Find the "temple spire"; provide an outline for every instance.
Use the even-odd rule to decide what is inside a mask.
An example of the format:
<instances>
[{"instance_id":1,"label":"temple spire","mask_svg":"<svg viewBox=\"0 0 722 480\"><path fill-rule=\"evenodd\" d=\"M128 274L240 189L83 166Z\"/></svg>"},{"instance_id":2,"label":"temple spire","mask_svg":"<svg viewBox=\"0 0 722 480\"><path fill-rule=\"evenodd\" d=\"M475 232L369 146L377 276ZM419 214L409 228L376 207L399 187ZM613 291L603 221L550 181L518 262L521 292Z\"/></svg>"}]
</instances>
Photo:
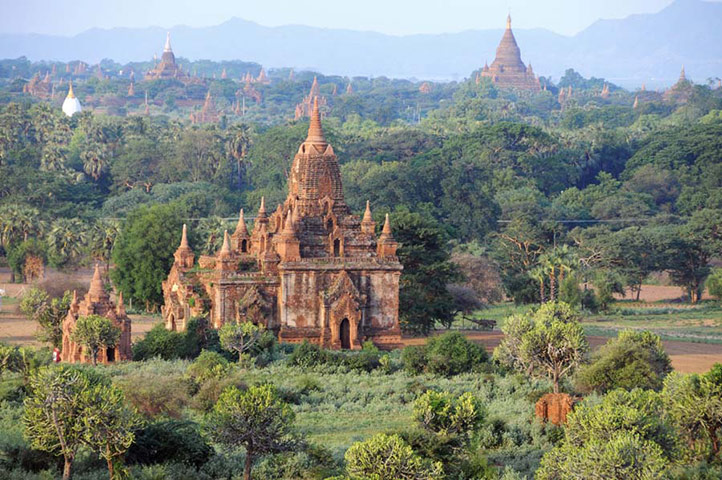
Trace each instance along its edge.
<instances>
[{"instance_id":1,"label":"temple spire","mask_svg":"<svg viewBox=\"0 0 722 480\"><path fill-rule=\"evenodd\" d=\"M68 98L75 98L74 92L73 91L72 80L70 80L69 83L69 91L67 97Z\"/></svg>"},{"instance_id":2,"label":"temple spire","mask_svg":"<svg viewBox=\"0 0 722 480\"><path fill-rule=\"evenodd\" d=\"M265 201L265 197L263 196L262 195L261 202L258 212L258 216L261 217L265 217L266 215Z\"/></svg>"},{"instance_id":3,"label":"temple spire","mask_svg":"<svg viewBox=\"0 0 722 480\"><path fill-rule=\"evenodd\" d=\"M117 302L116 310L116 314L119 316L123 316L127 313L126 312L124 305L124 300L122 291L119 291Z\"/></svg>"},{"instance_id":4,"label":"temple spire","mask_svg":"<svg viewBox=\"0 0 722 480\"><path fill-rule=\"evenodd\" d=\"M94 297L101 297L106 295L105 289L102 278L100 272L99 265L100 264L96 263L88 294Z\"/></svg>"},{"instance_id":5,"label":"temple spire","mask_svg":"<svg viewBox=\"0 0 722 480\"><path fill-rule=\"evenodd\" d=\"M362 232L369 234L374 234L375 228L375 223L372 216L370 207L370 203L367 199L366 206L366 210L365 210L361 224Z\"/></svg>"},{"instance_id":6,"label":"temple spire","mask_svg":"<svg viewBox=\"0 0 722 480\"><path fill-rule=\"evenodd\" d=\"M683 64L681 71L679 79L679 83L684 82L688 79L686 79L686 74L684 65Z\"/></svg>"},{"instance_id":7,"label":"temple spire","mask_svg":"<svg viewBox=\"0 0 722 480\"><path fill-rule=\"evenodd\" d=\"M222 254L230 254L231 252L230 248L230 244L228 232L227 230L224 230L224 238L222 246L220 252Z\"/></svg>"},{"instance_id":8,"label":"temple spire","mask_svg":"<svg viewBox=\"0 0 722 480\"><path fill-rule=\"evenodd\" d=\"M382 230L382 234L388 235L392 235L390 223L389 214L387 213L385 217L385 221Z\"/></svg>"},{"instance_id":9,"label":"temple spire","mask_svg":"<svg viewBox=\"0 0 722 480\"><path fill-rule=\"evenodd\" d=\"M366 203L366 208L364 213L363 220L364 222L368 222L373 221L373 220L370 208L370 202L368 199Z\"/></svg>"},{"instance_id":10,"label":"temple spire","mask_svg":"<svg viewBox=\"0 0 722 480\"><path fill-rule=\"evenodd\" d=\"M506 29L509 30L511 29L511 17L510 13L509 13L507 18Z\"/></svg>"},{"instance_id":11,"label":"temple spire","mask_svg":"<svg viewBox=\"0 0 722 480\"><path fill-rule=\"evenodd\" d=\"M238 222L235 233L238 235L248 235L248 232L244 216L244 210L242 209L241 208Z\"/></svg>"},{"instance_id":12,"label":"temple spire","mask_svg":"<svg viewBox=\"0 0 722 480\"><path fill-rule=\"evenodd\" d=\"M170 42L170 33L168 30L164 48L164 52L172 52L172 50Z\"/></svg>"},{"instance_id":13,"label":"temple spire","mask_svg":"<svg viewBox=\"0 0 722 480\"><path fill-rule=\"evenodd\" d=\"M183 223L182 232L182 237L180 245L180 248L186 249L190 247L189 246L187 236L187 225Z\"/></svg>"},{"instance_id":14,"label":"temple spire","mask_svg":"<svg viewBox=\"0 0 722 480\"><path fill-rule=\"evenodd\" d=\"M322 129L320 113L318 103L318 96L314 97L313 108L307 137L306 142L317 144L325 144L327 143Z\"/></svg>"}]
</instances>

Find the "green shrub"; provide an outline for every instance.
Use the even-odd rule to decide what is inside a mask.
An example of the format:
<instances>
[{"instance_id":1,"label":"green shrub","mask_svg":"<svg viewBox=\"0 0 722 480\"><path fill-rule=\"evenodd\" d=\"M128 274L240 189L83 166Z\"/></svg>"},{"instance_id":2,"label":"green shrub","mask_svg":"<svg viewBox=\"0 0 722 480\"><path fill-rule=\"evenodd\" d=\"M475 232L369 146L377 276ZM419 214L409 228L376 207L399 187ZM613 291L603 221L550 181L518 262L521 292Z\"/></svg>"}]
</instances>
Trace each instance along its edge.
<instances>
[{"instance_id":1,"label":"green shrub","mask_svg":"<svg viewBox=\"0 0 722 480\"><path fill-rule=\"evenodd\" d=\"M301 344L297 345L291 354L288 358L288 365L297 366L305 368L326 364L329 356L327 351L321 348L317 345L304 340Z\"/></svg>"},{"instance_id":2,"label":"green shrub","mask_svg":"<svg viewBox=\"0 0 722 480\"><path fill-rule=\"evenodd\" d=\"M324 479L341 473L341 467L334 459L330 452L322 447L307 446L300 452L285 452L264 458L254 469L253 478L257 480L309 480Z\"/></svg>"},{"instance_id":3,"label":"green shrub","mask_svg":"<svg viewBox=\"0 0 722 480\"><path fill-rule=\"evenodd\" d=\"M563 281L560 286L559 295L559 300L568 304L573 307L578 307L582 304L583 294L579 286L579 279L574 275L568 275Z\"/></svg>"},{"instance_id":4,"label":"green shrub","mask_svg":"<svg viewBox=\"0 0 722 480\"><path fill-rule=\"evenodd\" d=\"M152 423L135 432L135 440L126 454L126 463L131 464L139 464L150 465L156 463L175 462L199 467L207 462L214 454L213 448L208 444L200 433L199 425L191 421L171 420L165 420Z\"/></svg>"},{"instance_id":5,"label":"green shrub","mask_svg":"<svg viewBox=\"0 0 722 480\"><path fill-rule=\"evenodd\" d=\"M597 391L603 393L618 388L630 390L634 388L642 388L660 390L664 379L672 370L670 357L665 352L660 339L656 334L649 332L640 332L629 330L619 332L617 339L611 339L604 346L594 353L592 363L581 367L577 374L575 381L576 388L583 392Z\"/></svg>"},{"instance_id":6,"label":"green shrub","mask_svg":"<svg viewBox=\"0 0 722 480\"><path fill-rule=\"evenodd\" d=\"M449 332L442 335L430 338L427 343L426 354L427 363L426 370L430 373L447 376L451 376L470 371L477 367L482 363L488 361L488 356L485 350L481 347L470 341L462 334L458 332Z\"/></svg>"},{"instance_id":7,"label":"green shrub","mask_svg":"<svg viewBox=\"0 0 722 480\"><path fill-rule=\"evenodd\" d=\"M205 383L208 379L217 379L221 378L227 374L229 370L229 362L224 356L217 352L203 350L201 353L188 368L187 373L196 383L201 384Z\"/></svg>"},{"instance_id":8,"label":"green shrub","mask_svg":"<svg viewBox=\"0 0 722 480\"><path fill-rule=\"evenodd\" d=\"M401 357L403 367L406 372L417 375L423 373L426 367L427 362L426 353L426 345L421 345L419 346L408 346L403 349Z\"/></svg>"},{"instance_id":9,"label":"green shrub","mask_svg":"<svg viewBox=\"0 0 722 480\"><path fill-rule=\"evenodd\" d=\"M123 390L126 398L139 412L149 418L153 418L157 416L167 416L173 418L180 418L183 410L189 403L190 399L188 382L178 375L168 375L137 372L115 379L114 383Z\"/></svg>"},{"instance_id":10,"label":"green shrub","mask_svg":"<svg viewBox=\"0 0 722 480\"><path fill-rule=\"evenodd\" d=\"M289 357L287 361L289 365L305 368L314 367L325 365L332 366L343 366L352 370L365 371L369 372L379 367L381 354L377 347L374 346L372 342L365 342L361 351L332 351L323 349L317 345L305 341L296 347Z\"/></svg>"},{"instance_id":11,"label":"green shrub","mask_svg":"<svg viewBox=\"0 0 722 480\"><path fill-rule=\"evenodd\" d=\"M404 478L420 480L435 480L442 477L442 466L440 462L433 463L420 457L413 450L399 435L377 434L365 441L353 444L345 453L346 471L353 478L358 478L380 480L394 480Z\"/></svg>"},{"instance_id":12,"label":"green shrub","mask_svg":"<svg viewBox=\"0 0 722 480\"><path fill-rule=\"evenodd\" d=\"M722 268L715 268L711 274L706 278L705 285L708 290L709 294L719 300L722 300Z\"/></svg>"}]
</instances>

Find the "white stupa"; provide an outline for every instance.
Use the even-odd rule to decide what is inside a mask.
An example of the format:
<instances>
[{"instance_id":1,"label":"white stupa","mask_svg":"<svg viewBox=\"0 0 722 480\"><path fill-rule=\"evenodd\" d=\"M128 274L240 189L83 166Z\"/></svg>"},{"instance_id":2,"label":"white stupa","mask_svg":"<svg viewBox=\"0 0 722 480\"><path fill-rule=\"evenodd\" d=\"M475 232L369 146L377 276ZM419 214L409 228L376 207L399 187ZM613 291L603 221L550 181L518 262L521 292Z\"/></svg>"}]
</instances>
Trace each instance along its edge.
<instances>
[{"instance_id":1,"label":"white stupa","mask_svg":"<svg viewBox=\"0 0 722 480\"><path fill-rule=\"evenodd\" d=\"M72 82L69 82L69 91L67 96L64 101L62 107L62 111L68 116L72 118L73 114L83 111L81 105L79 101L74 94L72 84Z\"/></svg>"}]
</instances>

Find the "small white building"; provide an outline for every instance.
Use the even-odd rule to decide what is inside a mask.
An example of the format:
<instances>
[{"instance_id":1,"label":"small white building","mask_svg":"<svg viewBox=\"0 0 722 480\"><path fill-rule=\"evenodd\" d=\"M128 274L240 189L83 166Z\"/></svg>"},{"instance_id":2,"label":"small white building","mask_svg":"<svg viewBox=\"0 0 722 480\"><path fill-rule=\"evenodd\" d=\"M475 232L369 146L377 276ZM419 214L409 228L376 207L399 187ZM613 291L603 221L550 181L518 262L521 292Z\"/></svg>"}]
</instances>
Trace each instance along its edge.
<instances>
[{"instance_id":1,"label":"small white building","mask_svg":"<svg viewBox=\"0 0 722 480\"><path fill-rule=\"evenodd\" d=\"M72 82L69 82L69 91L67 96L64 101L62 107L62 111L68 116L72 118L73 114L83 111L79 100L75 96L73 91Z\"/></svg>"}]
</instances>

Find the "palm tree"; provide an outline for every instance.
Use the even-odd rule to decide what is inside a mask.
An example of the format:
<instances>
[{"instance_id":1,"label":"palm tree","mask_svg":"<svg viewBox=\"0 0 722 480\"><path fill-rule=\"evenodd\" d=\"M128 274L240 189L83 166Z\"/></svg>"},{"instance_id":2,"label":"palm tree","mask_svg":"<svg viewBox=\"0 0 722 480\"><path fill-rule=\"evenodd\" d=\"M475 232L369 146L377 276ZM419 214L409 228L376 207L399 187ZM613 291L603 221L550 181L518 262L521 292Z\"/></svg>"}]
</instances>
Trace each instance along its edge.
<instances>
[{"instance_id":1,"label":"palm tree","mask_svg":"<svg viewBox=\"0 0 722 480\"><path fill-rule=\"evenodd\" d=\"M215 217L204 218L199 222L198 229L201 238L205 238L206 240L202 247L203 254L212 255L220 249L224 236L224 231L229 229L229 225L222 218L213 216Z\"/></svg>"},{"instance_id":2,"label":"palm tree","mask_svg":"<svg viewBox=\"0 0 722 480\"><path fill-rule=\"evenodd\" d=\"M533 269L529 273L530 277L539 282L540 290L540 303L544 304L546 300L545 297L545 284L547 272L543 265L539 265Z\"/></svg>"},{"instance_id":3,"label":"palm tree","mask_svg":"<svg viewBox=\"0 0 722 480\"><path fill-rule=\"evenodd\" d=\"M227 150L230 156L236 160L238 179L238 190L242 189L246 169L245 158L252 143L251 134L251 130L249 126L244 124L240 124L232 127L229 131L229 139L227 143Z\"/></svg>"},{"instance_id":4,"label":"palm tree","mask_svg":"<svg viewBox=\"0 0 722 480\"><path fill-rule=\"evenodd\" d=\"M63 264L72 263L81 258L85 249L88 245L88 226L80 220L74 219L59 218L53 222L47 237L48 246L51 253L56 259L56 263Z\"/></svg>"},{"instance_id":5,"label":"palm tree","mask_svg":"<svg viewBox=\"0 0 722 480\"><path fill-rule=\"evenodd\" d=\"M106 274L109 269L112 249L120 230L120 225L118 220L101 220L94 225L91 232L91 253L94 259L104 262L105 264Z\"/></svg>"},{"instance_id":6,"label":"palm tree","mask_svg":"<svg viewBox=\"0 0 722 480\"><path fill-rule=\"evenodd\" d=\"M81 154L84 165L84 172L89 175L96 181L99 179L106 167L106 161L107 153L104 145L96 142L87 142Z\"/></svg>"}]
</instances>

